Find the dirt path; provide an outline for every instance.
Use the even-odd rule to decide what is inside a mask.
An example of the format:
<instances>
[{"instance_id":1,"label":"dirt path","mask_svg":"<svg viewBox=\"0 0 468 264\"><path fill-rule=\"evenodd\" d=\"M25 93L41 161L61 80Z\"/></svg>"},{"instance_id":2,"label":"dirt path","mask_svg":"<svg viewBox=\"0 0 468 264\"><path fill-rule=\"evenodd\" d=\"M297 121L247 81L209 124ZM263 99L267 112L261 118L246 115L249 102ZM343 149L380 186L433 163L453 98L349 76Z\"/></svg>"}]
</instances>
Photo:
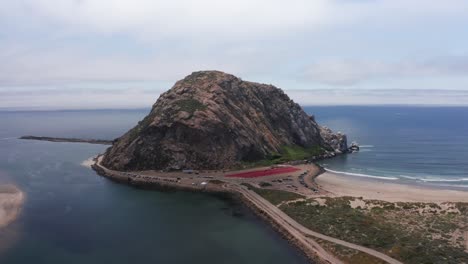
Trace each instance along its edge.
<instances>
[{"instance_id":1,"label":"dirt path","mask_svg":"<svg viewBox=\"0 0 468 264\"><path fill-rule=\"evenodd\" d=\"M299 198L297 199L285 201L282 201L282 202L276 205L276 207L279 207L284 204L288 204L302 201L306 201L306 198Z\"/></svg>"},{"instance_id":2,"label":"dirt path","mask_svg":"<svg viewBox=\"0 0 468 264\"><path fill-rule=\"evenodd\" d=\"M317 245L312 249L315 251L322 257L332 263L342 263L327 252L312 240L306 237L310 236L318 238L340 245L366 253L392 264L401 264L403 263L375 250L358 245L335 238L324 235L313 231L306 228L287 215L278 208L270 203L254 192L240 186L232 185L228 188L232 188L241 193L247 198L253 202L272 217L276 221L281 224L289 231L296 233L296 235L298 230L302 235L303 239L312 242Z\"/></svg>"}]
</instances>

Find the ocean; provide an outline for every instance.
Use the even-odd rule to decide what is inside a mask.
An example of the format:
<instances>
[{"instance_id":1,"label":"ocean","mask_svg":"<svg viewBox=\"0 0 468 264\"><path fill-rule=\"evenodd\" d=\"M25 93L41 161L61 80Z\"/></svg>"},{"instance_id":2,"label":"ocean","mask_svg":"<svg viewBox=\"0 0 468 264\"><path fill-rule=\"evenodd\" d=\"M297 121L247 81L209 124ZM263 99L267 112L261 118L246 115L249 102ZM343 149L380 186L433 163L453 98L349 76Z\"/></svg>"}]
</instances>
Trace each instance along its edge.
<instances>
[{"instance_id":1,"label":"ocean","mask_svg":"<svg viewBox=\"0 0 468 264\"><path fill-rule=\"evenodd\" d=\"M353 177L366 177L413 184L468 189L468 107L421 107L399 106L335 106L333 107L305 107L306 112L316 115L316 121L335 130L347 133L349 143L354 141L358 142L361 148L360 152L322 161L323 166L333 172L337 172Z\"/></svg>"},{"instance_id":2,"label":"ocean","mask_svg":"<svg viewBox=\"0 0 468 264\"><path fill-rule=\"evenodd\" d=\"M109 139L116 138L133 126L147 114L149 109L132 110L60 111L28 112L0 112L0 183L15 183L26 195L26 201L18 220L0 233L0 263L24 264L31 263L227 263L307 263L303 256L269 227L242 206L221 198L199 193L143 191L109 181L82 165L83 161L105 150L106 146L76 143L57 143L16 139L23 135ZM325 168L353 177L368 177L391 181L457 188L468 188L468 108L422 107L393 107L336 106L332 107L304 107L307 112L314 115L319 123L347 134L349 141L357 141L361 147L360 152L322 161Z\"/></svg>"}]
</instances>

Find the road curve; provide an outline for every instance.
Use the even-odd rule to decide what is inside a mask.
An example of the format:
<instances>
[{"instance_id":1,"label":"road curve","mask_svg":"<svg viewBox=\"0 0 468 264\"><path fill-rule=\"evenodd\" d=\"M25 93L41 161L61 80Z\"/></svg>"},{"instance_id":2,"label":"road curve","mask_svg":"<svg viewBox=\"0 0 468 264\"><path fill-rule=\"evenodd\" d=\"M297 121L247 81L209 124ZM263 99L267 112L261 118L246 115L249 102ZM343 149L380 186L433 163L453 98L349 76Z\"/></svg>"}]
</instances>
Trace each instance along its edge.
<instances>
[{"instance_id":1,"label":"road curve","mask_svg":"<svg viewBox=\"0 0 468 264\"><path fill-rule=\"evenodd\" d=\"M318 233L307 228L297 222L282 211L277 207L273 205L256 193L246 188L234 185L230 185L229 187L237 191L253 202L267 213L276 220L280 220L285 226L289 226L307 236L311 236L353 249L360 251L373 256L387 262L391 264L403 264L403 263L382 253L372 249L355 244L335 238ZM338 263L336 261L331 263ZM312 242L311 240L308 241Z\"/></svg>"}]
</instances>

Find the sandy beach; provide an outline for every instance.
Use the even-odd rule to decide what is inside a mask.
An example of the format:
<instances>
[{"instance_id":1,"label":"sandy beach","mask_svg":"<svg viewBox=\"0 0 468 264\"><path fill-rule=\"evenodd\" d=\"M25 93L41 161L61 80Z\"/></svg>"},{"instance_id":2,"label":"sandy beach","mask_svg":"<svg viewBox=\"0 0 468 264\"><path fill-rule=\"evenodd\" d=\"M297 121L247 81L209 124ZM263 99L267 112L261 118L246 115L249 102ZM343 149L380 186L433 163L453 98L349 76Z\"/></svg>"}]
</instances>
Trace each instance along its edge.
<instances>
[{"instance_id":1,"label":"sandy beach","mask_svg":"<svg viewBox=\"0 0 468 264\"><path fill-rule=\"evenodd\" d=\"M329 192L331 196L345 196L362 197L365 199L371 199L382 200L392 202L434 202L438 203L443 202L468 202L468 191L450 190L446 189L396 183L391 181L367 179L356 177L341 175L329 172L325 172L316 178L316 182L324 189Z\"/></svg>"},{"instance_id":2,"label":"sandy beach","mask_svg":"<svg viewBox=\"0 0 468 264\"><path fill-rule=\"evenodd\" d=\"M17 187L13 185L8 184L6 185L0 185L0 229L6 226L15 220L19 214L21 208L24 201L24 194Z\"/></svg>"}]
</instances>

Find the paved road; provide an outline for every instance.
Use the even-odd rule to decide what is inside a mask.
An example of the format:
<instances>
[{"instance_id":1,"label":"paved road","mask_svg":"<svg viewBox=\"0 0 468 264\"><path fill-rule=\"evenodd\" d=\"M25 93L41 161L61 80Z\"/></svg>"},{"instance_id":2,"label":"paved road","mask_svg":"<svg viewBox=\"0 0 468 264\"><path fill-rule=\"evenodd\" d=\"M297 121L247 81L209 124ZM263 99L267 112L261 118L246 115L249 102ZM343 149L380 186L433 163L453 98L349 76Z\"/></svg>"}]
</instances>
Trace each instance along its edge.
<instances>
[{"instance_id":1,"label":"paved road","mask_svg":"<svg viewBox=\"0 0 468 264\"><path fill-rule=\"evenodd\" d=\"M321 234L308 229L300 224L280 210L279 208L273 205L256 193L243 187L234 185L229 185L229 187L243 194L247 198L253 202L267 213L274 219L283 224L283 226L288 227L288 231L293 230L298 231L303 234L306 239L310 236L324 240L340 245L360 251L368 254L392 264L403 264L403 263L384 254L375 250L338 239ZM332 263L342 263L342 262L333 257L331 259L329 254L318 245L314 250L322 257ZM307 239L311 243L316 242L311 239Z\"/></svg>"}]
</instances>

